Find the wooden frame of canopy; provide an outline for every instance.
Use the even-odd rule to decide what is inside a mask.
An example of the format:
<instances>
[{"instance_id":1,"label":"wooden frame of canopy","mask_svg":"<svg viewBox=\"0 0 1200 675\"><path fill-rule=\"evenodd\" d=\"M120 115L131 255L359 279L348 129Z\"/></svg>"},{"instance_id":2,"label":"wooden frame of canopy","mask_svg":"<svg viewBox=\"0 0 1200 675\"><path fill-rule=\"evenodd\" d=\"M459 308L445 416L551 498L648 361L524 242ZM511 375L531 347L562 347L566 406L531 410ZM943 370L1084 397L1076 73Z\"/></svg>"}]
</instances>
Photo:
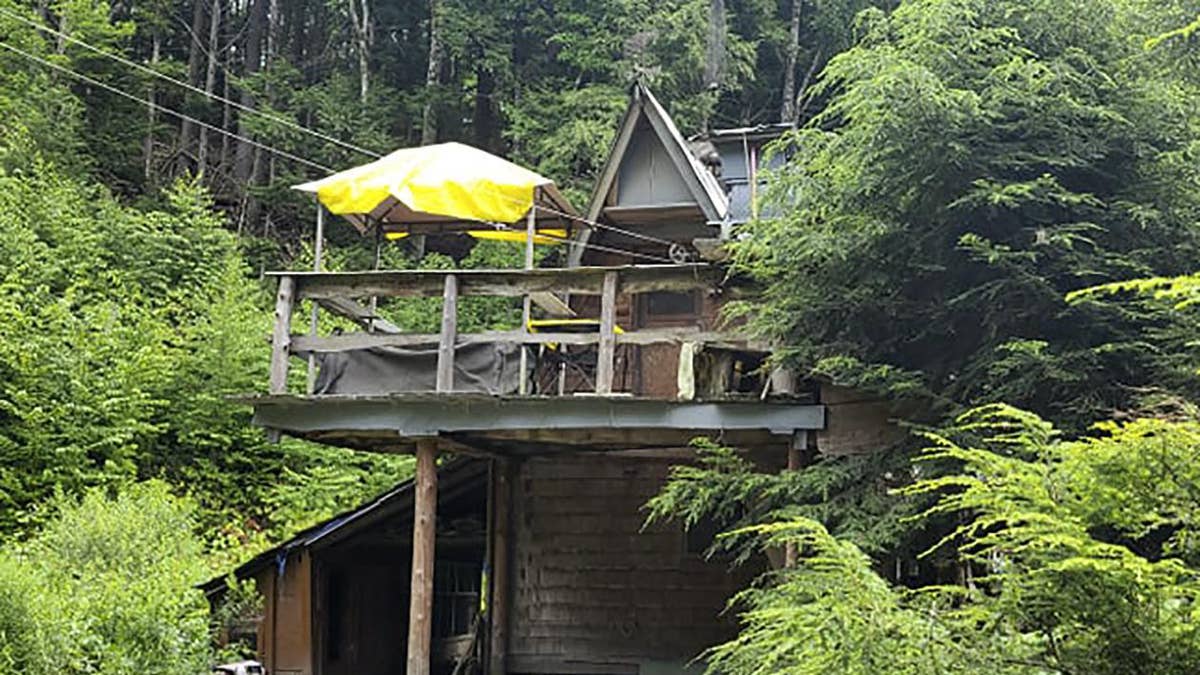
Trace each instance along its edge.
<instances>
[{"instance_id":1,"label":"wooden frame of canopy","mask_svg":"<svg viewBox=\"0 0 1200 675\"><path fill-rule=\"evenodd\" d=\"M495 230L519 232L506 223L516 222L524 210L524 269L533 269L536 234L539 229L571 229L576 212L550 180L476 148L455 143L400 150L378 160L295 188L316 193L318 204L313 270L321 272L326 207L350 221L363 235L375 234L375 269L379 268L380 248L387 233L428 234ZM433 437L417 439L410 605L406 662L409 675L429 675L431 666L433 585L435 551L438 439ZM529 388L527 345L523 343L520 354L520 394L526 394ZM447 274L442 301L449 305L457 302L457 278ZM533 297L529 292L523 295L522 331L528 334ZM311 354L308 363L308 390L311 395L315 385L316 363ZM376 327L376 299L372 296L367 325L372 332ZM314 303L309 334L317 336L318 310ZM290 304L291 292L280 286L280 307ZM443 322L456 313L443 311ZM440 350L455 346L439 345Z\"/></svg>"}]
</instances>

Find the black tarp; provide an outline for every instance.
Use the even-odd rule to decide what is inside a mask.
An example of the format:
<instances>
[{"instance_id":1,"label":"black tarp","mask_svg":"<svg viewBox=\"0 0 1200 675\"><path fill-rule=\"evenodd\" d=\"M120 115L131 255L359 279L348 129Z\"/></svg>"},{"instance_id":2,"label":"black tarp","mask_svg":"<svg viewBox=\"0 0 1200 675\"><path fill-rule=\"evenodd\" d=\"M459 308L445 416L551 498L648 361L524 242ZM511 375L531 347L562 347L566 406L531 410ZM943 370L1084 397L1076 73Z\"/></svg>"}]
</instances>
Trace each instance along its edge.
<instances>
[{"instance_id":1,"label":"black tarp","mask_svg":"<svg viewBox=\"0 0 1200 675\"><path fill-rule=\"evenodd\" d=\"M329 353L316 354L319 370L314 394L355 394L376 395L397 393L434 392L436 388L437 345L415 347L377 347ZM518 390L520 375L520 346L512 341L461 345L456 348L453 391L499 395L514 393Z\"/></svg>"}]
</instances>

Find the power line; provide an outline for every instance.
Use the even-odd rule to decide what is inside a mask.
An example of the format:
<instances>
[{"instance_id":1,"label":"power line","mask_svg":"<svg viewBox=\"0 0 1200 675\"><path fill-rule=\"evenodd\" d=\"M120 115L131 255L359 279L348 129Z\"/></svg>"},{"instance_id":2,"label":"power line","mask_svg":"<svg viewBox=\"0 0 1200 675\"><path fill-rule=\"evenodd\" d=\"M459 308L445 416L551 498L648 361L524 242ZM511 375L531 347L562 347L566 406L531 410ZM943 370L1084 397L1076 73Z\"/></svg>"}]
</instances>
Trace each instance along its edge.
<instances>
[{"instance_id":1,"label":"power line","mask_svg":"<svg viewBox=\"0 0 1200 675\"><path fill-rule=\"evenodd\" d=\"M633 238L667 246L673 246L676 242L602 223L574 214L568 213L550 206L534 204L537 210L551 213L560 217L585 224L594 228L611 230ZM484 190L497 197L517 203L524 201L502 192ZM659 259L667 260L660 257Z\"/></svg>"},{"instance_id":2,"label":"power line","mask_svg":"<svg viewBox=\"0 0 1200 675\"><path fill-rule=\"evenodd\" d=\"M0 40L0 47L120 96L269 152L306 166L331 173L336 172L332 168L200 120L162 105L132 94L69 68L44 59ZM379 158L379 154L341 141L287 120L237 103L166 76L146 67L95 47L1 8L0 13L17 19L39 29L56 35L125 64L216 100L228 103L248 112L281 122L296 129L361 153ZM669 246L675 242L601 223L551 207L539 205L538 209L597 228L611 230L631 237ZM542 236L574 246L661 262L671 263L670 258L587 242L582 242L541 234ZM496 196L513 199L497 190ZM512 231L516 229L503 226Z\"/></svg>"},{"instance_id":3,"label":"power line","mask_svg":"<svg viewBox=\"0 0 1200 675\"><path fill-rule=\"evenodd\" d=\"M0 47L29 59L40 64L67 74L78 79L135 102L149 106L167 114L192 122L210 130L249 144L295 162L332 174L334 169L318 163L201 121L174 110L149 101L61 65L42 58L0 40ZM578 242L543 234L539 235L569 244L609 252L663 262L671 262L668 258L595 244ZM513 231L522 231L503 225L500 227Z\"/></svg>"},{"instance_id":4,"label":"power line","mask_svg":"<svg viewBox=\"0 0 1200 675\"><path fill-rule=\"evenodd\" d=\"M597 222L584 217L564 212L550 207L542 206L538 206L538 209L548 211L556 215L582 223L595 228L610 230L629 237L667 246L671 246L676 243L669 240L603 223Z\"/></svg>"},{"instance_id":5,"label":"power line","mask_svg":"<svg viewBox=\"0 0 1200 675\"><path fill-rule=\"evenodd\" d=\"M620 254L669 264L675 262L668 258L625 249L617 248L586 242L582 242L549 234L544 231L538 231L534 236L547 239L570 246L580 246L600 251ZM525 233L525 230L498 223L489 223L499 229L510 232Z\"/></svg>"},{"instance_id":6,"label":"power line","mask_svg":"<svg viewBox=\"0 0 1200 675\"><path fill-rule=\"evenodd\" d=\"M36 29L61 38L147 74L216 101L229 105L248 113L257 115L300 132L308 134L325 141L374 158L381 158L381 154L301 125L287 118L257 109L204 90L189 83L176 79L117 54L103 50L79 39L8 10L0 7L0 14L22 22Z\"/></svg>"},{"instance_id":7,"label":"power line","mask_svg":"<svg viewBox=\"0 0 1200 675\"><path fill-rule=\"evenodd\" d=\"M375 158L381 158L381 154L301 125L287 118L254 108L202 89L191 84L171 77L117 54L103 50L84 41L11 11L0 7L0 14L19 21L36 29L61 38L151 76L201 95L209 99L226 104L248 113L256 115L352 151ZM670 247L676 242L592 220L581 216L564 212L551 207L539 206L541 209L595 228L609 230L628 237ZM212 129L211 126L160 107L163 110Z\"/></svg>"},{"instance_id":8,"label":"power line","mask_svg":"<svg viewBox=\"0 0 1200 675\"><path fill-rule=\"evenodd\" d=\"M539 211L545 211L569 220L579 222L598 229L605 229L617 232L629 237L667 246L671 246L676 243L669 240L598 222L576 214L568 213L550 206L542 205L535 205ZM516 203L524 200L503 193L499 191L491 191L493 195Z\"/></svg>"},{"instance_id":9,"label":"power line","mask_svg":"<svg viewBox=\"0 0 1200 675\"><path fill-rule=\"evenodd\" d=\"M23 56L40 64L54 69L115 94L181 119L248 144L292 161L326 172L334 172L331 168L288 152L226 130L129 93L66 67L44 59L0 40L0 47Z\"/></svg>"}]
</instances>

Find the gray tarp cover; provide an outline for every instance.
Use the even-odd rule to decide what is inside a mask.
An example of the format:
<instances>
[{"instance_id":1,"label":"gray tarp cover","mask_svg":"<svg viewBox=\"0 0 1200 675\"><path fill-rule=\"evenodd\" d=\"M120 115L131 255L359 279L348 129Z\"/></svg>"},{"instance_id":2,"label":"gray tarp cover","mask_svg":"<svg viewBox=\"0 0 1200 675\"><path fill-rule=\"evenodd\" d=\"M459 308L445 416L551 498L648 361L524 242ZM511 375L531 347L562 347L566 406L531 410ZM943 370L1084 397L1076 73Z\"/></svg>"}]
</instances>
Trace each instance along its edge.
<instances>
[{"instance_id":1,"label":"gray tarp cover","mask_svg":"<svg viewBox=\"0 0 1200 675\"><path fill-rule=\"evenodd\" d=\"M315 387L315 394L381 394L436 391L437 346L405 348L397 347L379 347L316 355L320 368ZM455 349L454 391L494 394L508 394L517 391L520 377L519 346L511 342L464 344Z\"/></svg>"}]
</instances>

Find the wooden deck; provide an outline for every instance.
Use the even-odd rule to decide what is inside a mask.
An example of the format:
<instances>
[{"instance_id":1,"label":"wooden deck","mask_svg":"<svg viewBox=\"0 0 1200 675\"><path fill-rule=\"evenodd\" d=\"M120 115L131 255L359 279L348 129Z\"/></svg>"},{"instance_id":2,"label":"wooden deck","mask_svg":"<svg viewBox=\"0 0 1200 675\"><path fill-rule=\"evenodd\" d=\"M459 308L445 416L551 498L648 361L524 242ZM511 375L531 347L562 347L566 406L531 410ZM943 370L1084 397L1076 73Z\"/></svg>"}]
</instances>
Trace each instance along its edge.
<instances>
[{"instance_id":1,"label":"wooden deck","mask_svg":"<svg viewBox=\"0 0 1200 675\"><path fill-rule=\"evenodd\" d=\"M711 436L727 443L749 447L778 446L785 449L797 433L825 428L825 406L755 401L672 401L624 396L502 397L474 394L400 394L388 396L313 396L269 395L243 399L255 407L255 423L297 437L350 448L389 452L411 452L418 439L439 438L445 446L470 455L523 456L579 451L630 450L687 446L696 436Z\"/></svg>"}]
</instances>

